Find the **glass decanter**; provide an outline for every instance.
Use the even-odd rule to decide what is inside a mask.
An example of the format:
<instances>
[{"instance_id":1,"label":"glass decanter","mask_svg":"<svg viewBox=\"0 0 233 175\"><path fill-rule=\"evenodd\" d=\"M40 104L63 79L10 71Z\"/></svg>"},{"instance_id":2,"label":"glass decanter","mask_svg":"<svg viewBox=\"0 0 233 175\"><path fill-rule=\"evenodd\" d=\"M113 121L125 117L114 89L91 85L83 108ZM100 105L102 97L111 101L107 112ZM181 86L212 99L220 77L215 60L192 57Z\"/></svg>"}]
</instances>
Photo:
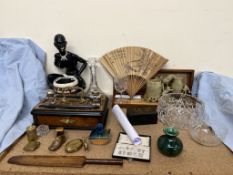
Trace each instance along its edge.
<instances>
[{"instance_id":1,"label":"glass decanter","mask_svg":"<svg viewBox=\"0 0 233 175\"><path fill-rule=\"evenodd\" d=\"M103 93L98 86L96 76L96 66L97 62L98 62L96 58L89 58L88 61L88 65L90 69L91 75L91 80L89 88L87 92L87 96L91 99L92 99L93 104L100 104L101 98L104 94Z\"/></svg>"}]
</instances>

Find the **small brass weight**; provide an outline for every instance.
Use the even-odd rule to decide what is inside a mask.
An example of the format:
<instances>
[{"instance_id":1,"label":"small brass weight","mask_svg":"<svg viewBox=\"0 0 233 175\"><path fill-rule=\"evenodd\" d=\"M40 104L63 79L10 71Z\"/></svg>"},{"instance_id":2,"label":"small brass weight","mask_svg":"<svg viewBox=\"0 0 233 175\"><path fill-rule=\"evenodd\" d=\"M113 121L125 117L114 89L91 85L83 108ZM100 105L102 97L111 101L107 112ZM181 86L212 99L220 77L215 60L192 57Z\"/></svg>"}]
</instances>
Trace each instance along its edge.
<instances>
[{"instance_id":1,"label":"small brass weight","mask_svg":"<svg viewBox=\"0 0 233 175\"><path fill-rule=\"evenodd\" d=\"M25 150L23 151L33 151L37 149L40 145L40 142L37 141L38 138L36 130L36 126L35 125L31 125L27 127L26 131L28 142L23 149Z\"/></svg>"}]
</instances>

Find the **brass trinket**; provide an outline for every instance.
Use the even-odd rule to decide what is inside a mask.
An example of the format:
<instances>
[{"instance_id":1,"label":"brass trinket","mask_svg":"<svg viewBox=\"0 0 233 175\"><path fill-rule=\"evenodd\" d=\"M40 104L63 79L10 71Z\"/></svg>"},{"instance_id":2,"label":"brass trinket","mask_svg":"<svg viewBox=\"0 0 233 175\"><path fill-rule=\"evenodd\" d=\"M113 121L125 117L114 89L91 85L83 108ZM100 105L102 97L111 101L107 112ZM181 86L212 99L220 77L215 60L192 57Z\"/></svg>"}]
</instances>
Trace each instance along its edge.
<instances>
[{"instance_id":1,"label":"brass trinket","mask_svg":"<svg viewBox=\"0 0 233 175\"><path fill-rule=\"evenodd\" d=\"M32 141L30 142L26 145L25 146L23 149L25 150L23 151L34 151L40 146L40 142L36 141Z\"/></svg>"},{"instance_id":2,"label":"brass trinket","mask_svg":"<svg viewBox=\"0 0 233 175\"><path fill-rule=\"evenodd\" d=\"M28 126L26 131L28 140L29 142L37 140L38 136L37 137L36 126L35 125L32 125Z\"/></svg>"},{"instance_id":3,"label":"brass trinket","mask_svg":"<svg viewBox=\"0 0 233 175\"><path fill-rule=\"evenodd\" d=\"M66 140L66 138L64 133L64 129L63 127L60 127L56 128L56 130L57 134L55 139L49 147L48 149L51 151L55 151L61 147L62 145Z\"/></svg>"},{"instance_id":4,"label":"brass trinket","mask_svg":"<svg viewBox=\"0 0 233 175\"><path fill-rule=\"evenodd\" d=\"M80 150L83 144L83 141L80 139L76 139L69 141L65 146L65 151L68 153L72 153L77 151Z\"/></svg>"},{"instance_id":5,"label":"brass trinket","mask_svg":"<svg viewBox=\"0 0 233 175\"><path fill-rule=\"evenodd\" d=\"M84 150L87 152L89 149L88 143L86 138L84 138L82 139Z\"/></svg>"},{"instance_id":6,"label":"brass trinket","mask_svg":"<svg viewBox=\"0 0 233 175\"><path fill-rule=\"evenodd\" d=\"M37 149L40 145L40 142L37 141L38 138L36 130L36 126L34 125L29 125L31 126L27 127L26 131L28 142L24 147L24 149L23 147L24 151L33 151Z\"/></svg>"}]
</instances>

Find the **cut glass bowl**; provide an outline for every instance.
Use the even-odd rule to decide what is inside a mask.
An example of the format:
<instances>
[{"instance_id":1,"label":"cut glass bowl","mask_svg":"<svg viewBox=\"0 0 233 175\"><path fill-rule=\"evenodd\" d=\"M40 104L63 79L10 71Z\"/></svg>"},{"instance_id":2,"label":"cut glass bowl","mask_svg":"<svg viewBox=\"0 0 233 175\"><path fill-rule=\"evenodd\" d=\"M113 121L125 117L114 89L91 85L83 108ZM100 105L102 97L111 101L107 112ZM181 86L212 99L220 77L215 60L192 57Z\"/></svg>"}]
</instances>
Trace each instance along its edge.
<instances>
[{"instance_id":1,"label":"cut glass bowl","mask_svg":"<svg viewBox=\"0 0 233 175\"><path fill-rule=\"evenodd\" d=\"M195 126L199 124L203 121L204 113L204 107L203 103L196 98L190 95L179 93L169 93L171 94L166 94L161 97L160 98L158 102L159 102L157 109L158 115L158 119L166 126L170 127L174 127L178 129L187 129L191 127Z\"/></svg>"},{"instance_id":2,"label":"cut glass bowl","mask_svg":"<svg viewBox=\"0 0 233 175\"><path fill-rule=\"evenodd\" d=\"M218 122L218 124L217 128L212 128L212 127L208 125L203 122L201 125L196 126L192 128L190 128L189 132L192 138L193 139L200 144L207 146L216 146L220 144L225 138L227 134L227 129L220 124Z\"/></svg>"}]
</instances>

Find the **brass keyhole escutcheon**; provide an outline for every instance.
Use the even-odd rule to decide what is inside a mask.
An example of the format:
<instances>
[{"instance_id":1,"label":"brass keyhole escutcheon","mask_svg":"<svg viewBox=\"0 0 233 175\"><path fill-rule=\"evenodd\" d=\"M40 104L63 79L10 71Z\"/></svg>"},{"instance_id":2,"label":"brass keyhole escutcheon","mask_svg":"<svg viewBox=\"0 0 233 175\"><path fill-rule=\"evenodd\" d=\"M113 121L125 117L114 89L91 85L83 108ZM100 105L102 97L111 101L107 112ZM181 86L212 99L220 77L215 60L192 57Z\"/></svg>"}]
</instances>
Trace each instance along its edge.
<instances>
[{"instance_id":1,"label":"brass keyhole escutcheon","mask_svg":"<svg viewBox=\"0 0 233 175\"><path fill-rule=\"evenodd\" d=\"M69 118L63 119L62 119L59 121L67 125L70 124L74 124L75 122L75 120Z\"/></svg>"}]
</instances>

